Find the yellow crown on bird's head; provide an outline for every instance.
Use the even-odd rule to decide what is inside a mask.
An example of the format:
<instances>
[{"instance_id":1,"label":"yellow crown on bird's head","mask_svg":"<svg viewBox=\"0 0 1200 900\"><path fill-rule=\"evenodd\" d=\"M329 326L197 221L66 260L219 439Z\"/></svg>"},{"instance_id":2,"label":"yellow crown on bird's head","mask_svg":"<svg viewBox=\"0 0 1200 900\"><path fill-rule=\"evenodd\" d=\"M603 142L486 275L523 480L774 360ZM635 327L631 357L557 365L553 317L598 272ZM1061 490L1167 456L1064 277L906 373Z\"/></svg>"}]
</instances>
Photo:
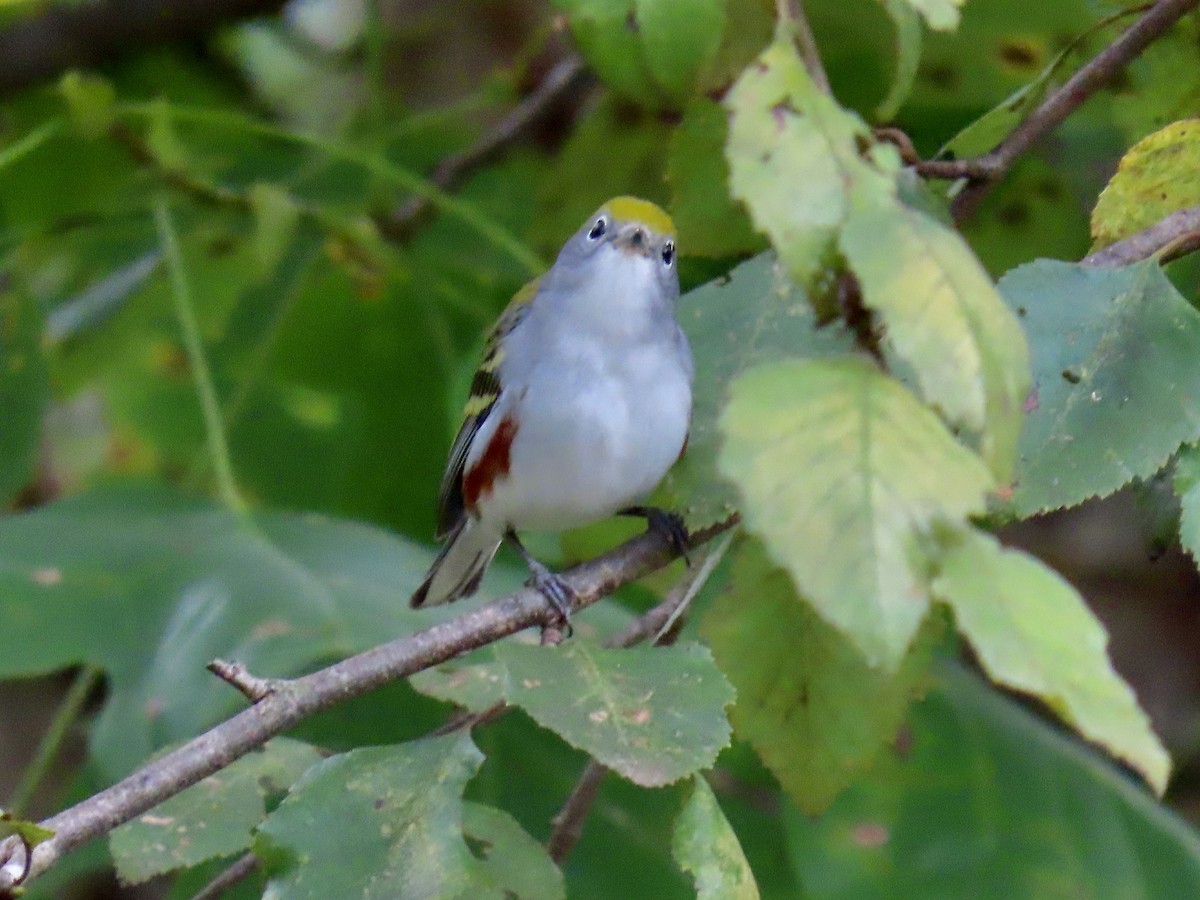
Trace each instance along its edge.
<instances>
[{"instance_id":1,"label":"yellow crown on bird's head","mask_svg":"<svg viewBox=\"0 0 1200 900\"><path fill-rule=\"evenodd\" d=\"M662 235L675 237L676 229L670 216L659 206L651 202L631 196L620 196L610 200L600 208L599 213L611 216L614 220L626 222L637 222Z\"/></svg>"}]
</instances>

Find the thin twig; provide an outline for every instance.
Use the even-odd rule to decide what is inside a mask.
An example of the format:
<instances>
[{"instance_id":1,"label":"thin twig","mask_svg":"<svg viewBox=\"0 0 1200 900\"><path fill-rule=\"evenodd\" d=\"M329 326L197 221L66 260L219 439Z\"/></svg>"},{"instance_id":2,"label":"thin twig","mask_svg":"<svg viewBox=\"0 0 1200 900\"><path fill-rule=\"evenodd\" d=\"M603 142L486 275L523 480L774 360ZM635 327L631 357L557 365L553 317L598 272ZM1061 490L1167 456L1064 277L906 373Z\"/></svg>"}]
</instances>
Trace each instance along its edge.
<instances>
[{"instance_id":1,"label":"thin twig","mask_svg":"<svg viewBox=\"0 0 1200 900\"><path fill-rule=\"evenodd\" d=\"M154 217L170 275L172 288L171 292L182 333L184 346L204 417L207 442L214 469L219 494L226 508L241 513L246 509L236 486L226 434L215 389L194 312L182 256L173 223L165 200L160 199L155 204Z\"/></svg>"},{"instance_id":2,"label":"thin twig","mask_svg":"<svg viewBox=\"0 0 1200 900\"><path fill-rule=\"evenodd\" d=\"M608 772L608 768L594 759L590 759L563 806L552 820L553 830L547 842L547 852L556 864L562 863L581 837L583 826L591 810L601 783Z\"/></svg>"},{"instance_id":3,"label":"thin twig","mask_svg":"<svg viewBox=\"0 0 1200 900\"><path fill-rule=\"evenodd\" d=\"M1055 128L1097 91L1110 82L1123 67L1168 30L1185 14L1196 7L1200 0L1159 0L1142 17L1078 70L1056 90L1052 92L994 149L980 156L961 160L933 160L916 163L916 169L924 178L969 179L971 183L955 198L952 209L955 219L960 221L971 213L982 196L1012 165L1018 157Z\"/></svg>"},{"instance_id":4,"label":"thin twig","mask_svg":"<svg viewBox=\"0 0 1200 900\"><path fill-rule=\"evenodd\" d=\"M235 688L253 703L259 702L276 691L276 684L275 680L258 677L249 672L243 664L214 658L206 667L212 673Z\"/></svg>"},{"instance_id":5,"label":"thin twig","mask_svg":"<svg viewBox=\"0 0 1200 900\"><path fill-rule=\"evenodd\" d=\"M803 7L803 0L776 0L777 17L781 25L791 25L802 57L809 75L820 90L827 94L831 94L831 87L812 31Z\"/></svg>"},{"instance_id":6,"label":"thin twig","mask_svg":"<svg viewBox=\"0 0 1200 900\"><path fill-rule=\"evenodd\" d=\"M1087 255L1081 261L1082 266L1111 267L1131 264L1158 254L1160 262L1164 263L1197 249L1196 240L1200 233L1200 206L1193 206L1170 214L1145 229Z\"/></svg>"},{"instance_id":7,"label":"thin twig","mask_svg":"<svg viewBox=\"0 0 1200 900\"><path fill-rule=\"evenodd\" d=\"M216 900L227 890L248 877L256 871L260 864L260 860L253 852L245 854L216 876L199 890L191 900Z\"/></svg>"},{"instance_id":8,"label":"thin twig","mask_svg":"<svg viewBox=\"0 0 1200 900\"><path fill-rule=\"evenodd\" d=\"M452 188L507 146L517 142L532 125L536 123L579 83L586 70L583 59L574 53L553 66L536 88L466 150L443 159L429 176L429 182L443 189ZM431 208L430 198L412 195L379 222L382 232L393 238L404 238L415 221Z\"/></svg>"},{"instance_id":9,"label":"thin twig","mask_svg":"<svg viewBox=\"0 0 1200 900\"><path fill-rule=\"evenodd\" d=\"M645 613L627 627L604 642L610 648L630 647L653 636L655 646L668 646L678 638L680 618L731 546L733 534L726 534L706 555L700 564L691 568L672 588L662 602ZM552 820L553 829L547 843L548 853L557 864L562 863L581 837L584 824L592 808L600 784L609 770L595 759L590 759L561 809Z\"/></svg>"},{"instance_id":10,"label":"thin twig","mask_svg":"<svg viewBox=\"0 0 1200 900\"><path fill-rule=\"evenodd\" d=\"M558 614L540 592L528 586L507 597L466 612L456 618L374 648L301 678L277 681L273 694L151 763L120 782L40 824L55 834L33 850L30 878L44 872L69 851L148 810L222 768L311 715L396 680L405 677L522 630L554 621ZM649 530L596 559L583 563L562 575L576 598L573 610L578 612L627 583L666 565L679 555L665 536ZM737 524L736 515L691 535L690 547L698 547ZM14 886L0 871L0 895Z\"/></svg>"}]
</instances>

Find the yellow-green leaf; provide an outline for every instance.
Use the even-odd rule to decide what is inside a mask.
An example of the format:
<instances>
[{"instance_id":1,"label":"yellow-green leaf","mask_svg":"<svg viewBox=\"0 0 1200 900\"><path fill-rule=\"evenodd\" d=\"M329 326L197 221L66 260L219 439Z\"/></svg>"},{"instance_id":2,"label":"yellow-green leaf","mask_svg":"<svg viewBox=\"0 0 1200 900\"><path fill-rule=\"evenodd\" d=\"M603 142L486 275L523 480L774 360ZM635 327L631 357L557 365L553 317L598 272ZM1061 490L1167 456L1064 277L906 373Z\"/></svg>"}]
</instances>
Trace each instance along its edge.
<instances>
[{"instance_id":1,"label":"yellow-green leaf","mask_svg":"<svg viewBox=\"0 0 1200 900\"><path fill-rule=\"evenodd\" d=\"M1101 194L1093 211L1091 229L1096 248L1102 247L1145 228L1174 211L1200 203L1200 119L1188 119L1173 123L1138 142L1121 159L1116 173Z\"/></svg>"},{"instance_id":2,"label":"yellow-green leaf","mask_svg":"<svg viewBox=\"0 0 1200 900\"><path fill-rule=\"evenodd\" d=\"M745 203L757 228L768 236L796 279L807 282L821 266L849 209L848 193L853 189L886 194L892 190L892 180L859 155L859 143L871 140L866 124L818 88L809 76L786 29L782 29L773 44L745 70L724 101L731 117L726 152L730 168L730 192Z\"/></svg>"},{"instance_id":3,"label":"yellow-green leaf","mask_svg":"<svg viewBox=\"0 0 1200 900\"><path fill-rule=\"evenodd\" d=\"M730 402L719 423L725 439L718 461L719 470L736 483L747 528L762 538L771 557L789 572L798 589L825 619L851 638L871 663L895 671L928 609L927 556L921 540L937 522L962 522L970 514L980 512L992 480L983 461L956 441L934 414L903 387L864 358L854 356L818 361L783 361L765 364L740 376L732 385Z\"/></svg>"},{"instance_id":4,"label":"yellow-green leaf","mask_svg":"<svg viewBox=\"0 0 1200 900\"><path fill-rule=\"evenodd\" d=\"M717 594L701 623L702 633L738 694L730 716L737 737L750 744L796 804L808 814L822 813L843 790L864 776L901 727L911 697L922 681L930 660L929 642L920 638L895 675L871 667L848 638L822 620L795 590L787 573L769 560L760 540L745 541L734 562L730 588Z\"/></svg>"},{"instance_id":5,"label":"yellow-green leaf","mask_svg":"<svg viewBox=\"0 0 1200 900\"><path fill-rule=\"evenodd\" d=\"M953 609L959 625L990 677L1003 685L1035 695L1081 733L1139 771L1159 794L1164 791L1171 762L1128 684L1113 670L1107 651L1108 635L1073 587L1041 562L1019 551L1003 549L993 537L978 531L961 535L942 557L942 569L934 584L936 595Z\"/></svg>"},{"instance_id":6,"label":"yellow-green leaf","mask_svg":"<svg viewBox=\"0 0 1200 900\"><path fill-rule=\"evenodd\" d=\"M1022 406L1030 386L1028 354L1024 333L975 255L955 231L921 212L890 199L856 196L840 242L848 261L860 279L865 303L881 313L889 343L915 371L921 391L931 404L940 408L951 422L980 434L982 454L999 481L1011 478L1022 417Z\"/></svg>"}]
</instances>

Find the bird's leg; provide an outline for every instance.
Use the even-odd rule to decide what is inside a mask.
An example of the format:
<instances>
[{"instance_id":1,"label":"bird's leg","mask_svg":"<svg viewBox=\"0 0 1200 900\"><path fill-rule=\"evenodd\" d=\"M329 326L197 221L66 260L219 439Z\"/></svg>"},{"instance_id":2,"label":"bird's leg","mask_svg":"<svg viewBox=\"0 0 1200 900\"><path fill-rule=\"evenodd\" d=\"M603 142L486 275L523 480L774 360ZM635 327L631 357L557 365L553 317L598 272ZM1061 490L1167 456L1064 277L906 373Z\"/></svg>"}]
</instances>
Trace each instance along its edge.
<instances>
[{"instance_id":1,"label":"bird's leg","mask_svg":"<svg viewBox=\"0 0 1200 900\"><path fill-rule=\"evenodd\" d=\"M689 550L690 537L682 516L674 512L655 507L645 506L629 506L618 511L618 515L644 518L647 522L648 530L656 532L664 536L674 550L681 555L689 567L691 564Z\"/></svg>"},{"instance_id":2,"label":"bird's leg","mask_svg":"<svg viewBox=\"0 0 1200 900\"><path fill-rule=\"evenodd\" d=\"M548 599L560 617L562 625L570 631L569 619L576 597L575 591L561 578L532 556L522 543L513 529L509 528L505 533L505 538L520 554L532 574L527 584L536 589Z\"/></svg>"}]
</instances>

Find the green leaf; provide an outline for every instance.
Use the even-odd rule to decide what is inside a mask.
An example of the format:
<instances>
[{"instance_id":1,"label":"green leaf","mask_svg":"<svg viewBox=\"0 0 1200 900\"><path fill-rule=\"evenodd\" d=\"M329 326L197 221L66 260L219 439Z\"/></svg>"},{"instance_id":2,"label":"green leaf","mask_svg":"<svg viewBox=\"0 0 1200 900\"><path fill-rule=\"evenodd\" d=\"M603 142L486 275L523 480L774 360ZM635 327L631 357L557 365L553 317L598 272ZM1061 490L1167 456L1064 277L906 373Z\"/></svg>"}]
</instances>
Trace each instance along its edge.
<instances>
[{"instance_id":1,"label":"green leaf","mask_svg":"<svg viewBox=\"0 0 1200 900\"><path fill-rule=\"evenodd\" d=\"M860 189L866 195L884 195L892 189L892 179L862 158L858 143L870 141L870 132L860 117L844 109L814 84L785 29L770 47L745 70L724 101L731 117L727 150L732 195L744 201L757 228L766 234L798 282L807 283L827 260L837 230L849 212L849 192Z\"/></svg>"},{"instance_id":2,"label":"green leaf","mask_svg":"<svg viewBox=\"0 0 1200 900\"><path fill-rule=\"evenodd\" d=\"M859 277L865 303L880 312L889 342L916 373L922 393L931 404L940 408L951 422L982 434L982 454L999 481L1010 479L1021 422L1022 406L1029 388L1028 354L1022 330L969 247L953 229L899 202L860 202L857 196L839 241L849 263Z\"/></svg>"},{"instance_id":3,"label":"green leaf","mask_svg":"<svg viewBox=\"0 0 1200 900\"><path fill-rule=\"evenodd\" d=\"M162 745L192 736L245 705L236 693L204 670L213 657L235 658L263 676L290 676L451 616L453 611L411 611L403 600L418 584L432 557L429 551L370 527L311 514L262 512L244 518L204 501L145 485L99 489L27 514L0 519L0 678L25 677L88 661L106 670L110 694L92 733L92 750L106 778L124 774Z\"/></svg>"},{"instance_id":4,"label":"green leaf","mask_svg":"<svg viewBox=\"0 0 1200 900\"><path fill-rule=\"evenodd\" d=\"M477 803L468 802L463 805L463 831L474 854L476 865L472 867L472 875L481 888L491 889L499 896L535 900L557 900L566 896L562 873L547 854L545 848L531 837L512 816L502 810Z\"/></svg>"},{"instance_id":5,"label":"green leaf","mask_svg":"<svg viewBox=\"0 0 1200 900\"><path fill-rule=\"evenodd\" d=\"M922 679L930 657L921 639L893 676L870 666L849 639L821 619L796 592L787 573L772 563L758 541L747 541L734 564L731 589L718 594L701 623L702 632L720 666L736 688L738 699L730 715L737 737L750 743L793 800L810 815L823 811L846 788L861 778L900 729L910 700Z\"/></svg>"},{"instance_id":6,"label":"green leaf","mask_svg":"<svg viewBox=\"0 0 1200 900\"><path fill-rule=\"evenodd\" d=\"M1133 479L1154 474L1181 444L1200 437L1200 314L1183 299L1152 260L1117 269L1101 269L1041 259L1005 274L998 287L1021 318L1030 343L1034 383L1018 448L1018 466L1011 507L1021 516L1080 503L1091 497L1107 495Z\"/></svg>"},{"instance_id":7,"label":"green leaf","mask_svg":"<svg viewBox=\"0 0 1200 900\"><path fill-rule=\"evenodd\" d=\"M1181 449L1176 460L1174 476L1174 488L1180 502L1179 540L1182 546L1195 559L1200 559L1200 446L1186 446Z\"/></svg>"},{"instance_id":8,"label":"green leaf","mask_svg":"<svg viewBox=\"0 0 1200 900\"><path fill-rule=\"evenodd\" d=\"M462 792L484 758L465 733L408 742L400 745L359 749L334 757L308 770L260 828L257 851L267 864L269 879L264 897L273 900L342 897L382 898L463 896L500 897L490 886L498 871L475 860L464 840Z\"/></svg>"},{"instance_id":9,"label":"green leaf","mask_svg":"<svg viewBox=\"0 0 1200 900\"><path fill-rule=\"evenodd\" d=\"M1165 789L1171 762L1127 683L1114 671L1107 652L1108 634L1075 589L1055 572L1021 551L1003 549L992 536L979 532L962 533L942 557L942 568L934 584L934 592L953 609L958 625L969 640L989 677L1005 686L1039 697L1070 725L1139 771L1160 795Z\"/></svg>"},{"instance_id":10,"label":"green leaf","mask_svg":"<svg viewBox=\"0 0 1200 900\"><path fill-rule=\"evenodd\" d=\"M44 828L33 822L15 818L10 814L0 809L0 841L12 836L20 836L30 847L34 847L54 836L54 832Z\"/></svg>"},{"instance_id":11,"label":"green leaf","mask_svg":"<svg viewBox=\"0 0 1200 900\"><path fill-rule=\"evenodd\" d=\"M754 878L736 835L721 809L709 785L700 774L693 777L692 792L677 822L673 842L673 853L680 866L694 878L698 900L757 900L759 892Z\"/></svg>"},{"instance_id":12,"label":"green leaf","mask_svg":"<svg viewBox=\"0 0 1200 900\"><path fill-rule=\"evenodd\" d=\"M936 30L947 31L954 30L958 26L960 15L959 7L963 4L964 0L905 0L911 7L922 15L930 27Z\"/></svg>"},{"instance_id":13,"label":"green leaf","mask_svg":"<svg viewBox=\"0 0 1200 900\"><path fill-rule=\"evenodd\" d=\"M496 657L504 667L508 702L521 706L534 720L635 783L644 786L663 786L711 765L729 741L730 731L724 708L733 701L733 690L715 665L709 650L697 644L607 650L577 640L558 647L543 647L507 641L496 646Z\"/></svg>"},{"instance_id":14,"label":"green leaf","mask_svg":"<svg viewBox=\"0 0 1200 900\"><path fill-rule=\"evenodd\" d=\"M1200 119L1189 119L1173 123L1138 142L1122 157L1117 171L1100 195L1092 214L1091 229L1095 248L1102 247L1142 230L1175 211L1200 203Z\"/></svg>"},{"instance_id":15,"label":"green leaf","mask_svg":"<svg viewBox=\"0 0 1200 900\"><path fill-rule=\"evenodd\" d=\"M913 709L910 735L885 767L850 791L826 814L816 820L797 811L785 814L793 866L805 895L840 900L887 900L898 897L970 898L1001 900L1012 898L1183 898L1200 894L1200 842L1193 828L1091 750L955 664L938 667L937 689Z\"/></svg>"},{"instance_id":16,"label":"green leaf","mask_svg":"<svg viewBox=\"0 0 1200 900\"><path fill-rule=\"evenodd\" d=\"M681 121L671 135L666 175L672 190L671 212L678 230L678 243L681 254L689 256L728 257L760 250L765 244L752 227L744 209L729 196L729 167L724 154L727 131L727 118L719 103L700 97L688 106Z\"/></svg>"},{"instance_id":17,"label":"green leaf","mask_svg":"<svg viewBox=\"0 0 1200 900\"><path fill-rule=\"evenodd\" d=\"M887 96L880 103L875 113L877 120L886 121L894 118L911 91L916 78L920 61L922 42L922 30L919 16L908 0L879 0L892 20L895 33L896 57L895 68Z\"/></svg>"},{"instance_id":18,"label":"green leaf","mask_svg":"<svg viewBox=\"0 0 1200 900\"><path fill-rule=\"evenodd\" d=\"M254 244L260 272L265 275L273 271L283 257L295 234L299 218L299 209L287 191L275 185L267 183L257 183L250 189L249 198L255 220Z\"/></svg>"},{"instance_id":19,"label":"green leaf","mask_svg":"<svg viewBox=\"0 0 1200 900\"><path fill-rule=\"evenodd\" d=\"M634 0L635 15L646 61L651 74L673 99L680 101L690 96L700 72L712 61L721 45L725 22L725 0Z\"/></svg>"},{"instance_id":20,"label":"green leaf","mask_svg":"<svg viewBox=\"0 0 1200 900\"><path fill-rule=\"evenodd\" d=\"M655 107L661 102L660 88L649 67L638 31L634 14L634 0L554 0L554 5L565 12L577 45L599 77L618 94Z\"/></svg>"},{"instance_id":21,"label":"green leaf","mask_svg":"<svg viewBox=\"0 0 1200 900\"><path fill-rule=\"evenodd\" d=\"M4 411L0 424L0 501L5 504L32 479L37 458L43 415L50 394L46 360L42 345L42 318L35 304L0 284L0 410Z\"/></svg>"},{"instance_id":22,"label":"green leaf","mask_svg":"<svg viewBox=\"0 0 1200 900\"><path fill-rule=\"evenodd\" d=\"M303 772L323 759L313 746L285 738L275 738L265 745L115 830L109 835L109 845L122 883L135 884L165 873L247 850L253 843L252 832L266 816L266 803L276 795L282 795Z\"/></svg>"},{"instance_id":23,"label":"green leaf","mask_svg":"<svg viewBox=\"0 0 1200 900\"><path fill-rule=\"evenodd\" d=\"M739 377L732 386L730 402L720 422L725 441L719 460L720 471L738 484L746 526L761 537L772 559L785 568L822 617L846 634L872 664L895 672L929 607L924 536L938 522L958 522L981 510L991 479L982 461L955 441L934 413L863 357L847 357L824 361L767 363Z\"/></svg>"},{"instance_id":24,"label":"green leaf","mask_svg":"<svg viewBox=\"0 0 1200 900\"><path fill-rule=\"evenodd\" d=\"M93 139L101 137L107 133L114 120L115 89L108 80L99 76L72 70L63 75L59 82L59 90L66 102L73 125L83 137Z\"/></svg>"},{"instance_id":25,"label":"green leaf","mask_svg":"<svg viewBox=\"0 0 1200 900\"><path fill-rule=\"evenodd\" d=\"M825 358L853 351L853 337L838 322L819 328L805 290L797 286L769 252L737 267L731 273L686 294L678 304L678 317L692 347L696 365L692 423L686 454L667 476L665 490L670 507L682 510L690 525L705 525L726 517L733 509L737 494L733 486L717 474L717 456L720 437L716 420L726 401L730 383L742 372L759 363L791 357Z\"/></svg>"}]
</instances>

